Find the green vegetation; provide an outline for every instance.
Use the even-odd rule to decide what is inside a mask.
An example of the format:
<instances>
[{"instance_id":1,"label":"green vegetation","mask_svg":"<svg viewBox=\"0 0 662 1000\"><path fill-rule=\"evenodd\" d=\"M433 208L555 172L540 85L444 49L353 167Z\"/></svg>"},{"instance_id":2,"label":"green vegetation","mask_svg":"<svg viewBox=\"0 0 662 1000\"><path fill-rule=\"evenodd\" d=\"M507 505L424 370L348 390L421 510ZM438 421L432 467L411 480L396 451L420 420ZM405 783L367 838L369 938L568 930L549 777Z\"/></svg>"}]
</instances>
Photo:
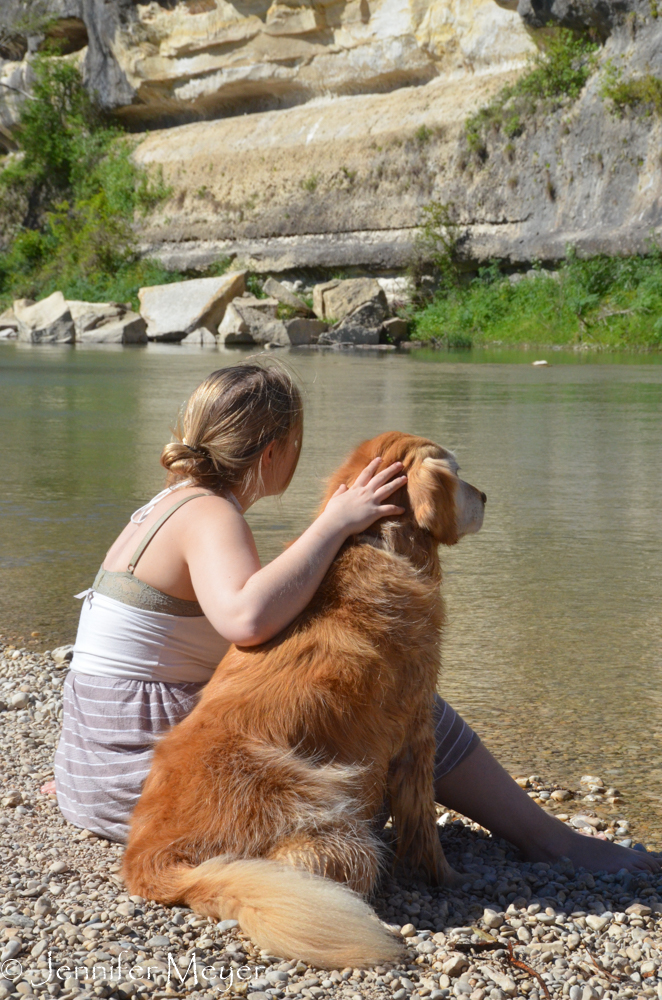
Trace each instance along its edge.
<instances>
[{"instance_id":1,"label":"green vegetation","mask_svg":"<svg viewBox=\"0 0 662 1000\"><path fill-rule=\"evenodd\" d=\"M465 126L465 133L469 149L483 160L487 155L487 139L490 133L502 133L510 139L523 133L527 121L542 104L549 111L559 106L564 98L576 100L594 67L597 43L577 37L568 29L558 29L551 32L546 48L532 59L530 69L514 83L503 88L489 104L467 119Z\"/></svg>"},{"instance_id":2,"label":"green vegetation","mask_svg":"<svg viewBox=\"0 0 662 1000\"><path fill-rule=\"evenodd\" d=\"M263 288L263 280L255 274L251 274L247 277L246 284L246 289L254 298L261 299L268 298Z\"/></svg>"},{"instance_id":3,"label":"green vegetation","mask_svg":"<svg viewBox=\"0 0 662 1000\"><path fill-rule=\"evenodd\" d=\"M422 146L426 144L433 136L433 131L423 124L416 130L415 134L415 138L418 144Z\"/></svg>"},{"instance_id":4,"label":"green vegetation","mask_svg":"<svg viewBox=\"0 0 662 1000\"><path fill-rule=\"evenodd\" d=\"M462 230L456 218L456 212L453 204L434 201L424 207L422 222L415 237L410 265L410 275L416 287L420 282L421 276L432 267L440 277L440 284L445 290L457 284L459 277L456 260Z\"/></svg>"},{"instance_id":5,"label":"green vegetation","mask_svg":"<svg viewBox=\"0 0 662 1000\"><path fill-rule=\"evenodd\" d=\"M85 90L78 69L69 61L41 56L34 60L35 80L32 97L25 102L17 135L20 153L8 156L0 173L0 217L4 229L0 262L0 305L19 297L41 298L58 289L71 299L136 301L137 289L142 285L178 280L183 275L165 271L159 264L138 259L133 221L150 210L168 194L160 176L151 176L130 159L134 144L118 127L108 122Z\"/></svg>"},{"instance_id":6,"label":"green vegetation","mask_svg":"<svg viewBox=\"0 0 662 1000\"><path fill-rule=\"evenodd\" d=\"M318 174L312 174L306 179L301 181L301 187L310 193L314 193L318 185L319 179Z\"/></svg>"},{"instance_id":7,"label":"green vegetation","mask_svg":"<svg viewBox=\"0 0 662 1000\"><path fill-rule=\"evenodd\" d=\"M515 283L501 273L498 263L482 269L470 283L441 288L432 302L416 311L412 318L412 338L436 341L448 347L480 346L496 342L513 345L530 344L622 348L662 348L662 251L654 247L648 254L619 258L602 256L581 260L574 251L569 251L566 259L555 273L540 269L538 276L524 278Z\"/></svg>"},{"instance_id":8,"label":"green vegetation","mask_svg":"<svg viewBox=\"0 0 662 1000\"><path fill-rule=\"evenodd\" d=\"M606 66L604 82L601 91L602 96L612 102L614 109L618 114L622 114L627 108L646 114L654 113L662 117L662 79L649 73L639 77L623 80L621 70L610 61Z\"/></svg>"}]
</instances>

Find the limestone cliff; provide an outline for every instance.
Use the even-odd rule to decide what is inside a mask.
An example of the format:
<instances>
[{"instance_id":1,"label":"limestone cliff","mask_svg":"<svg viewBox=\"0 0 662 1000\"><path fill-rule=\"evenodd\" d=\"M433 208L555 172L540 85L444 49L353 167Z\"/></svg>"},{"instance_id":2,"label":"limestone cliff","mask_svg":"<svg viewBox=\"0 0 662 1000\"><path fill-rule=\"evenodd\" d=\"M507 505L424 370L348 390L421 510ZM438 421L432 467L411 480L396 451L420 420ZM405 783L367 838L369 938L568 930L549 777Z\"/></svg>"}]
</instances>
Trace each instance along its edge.
<instances>
[{"instance_id":1,"label":"limestone cliff","mask_svg":"<svg viewBox=\"0 0 662 1000\"><path fill-rule=\"evenodd\" d=\"M662 224L661 126L659 116L630 112L617 116L601 95L604 67L613 59L626 77L646 72L662 76L662 20L649 0L519 0L468 0L358 0L287 3L258 0L163 0L140 4L126 0L57 0L61 16L84 26L87 34L79 53L88 83L103 103L133 128L151 128L135 152L141 163L159 165L174 193L142 229L144 248L175 267L204 265L220 253L232 253L259 270L283 270L300 266L398 268L405 264L422 205L433 199L453 203L466 230L464 249L469 258L554 259L572 242L590 250L639 250ZM536 32L551 21L590 33L603 44L596 70L578 100L531 118L518 139L489 136L482 159L470 155L464 136L464 121L521 71L536 44ZM0 118L8 135L29 76L29 55L0 64L0 81L12 81L17 89L0 93Z\"/></svg>"},{"instance_id":2,"label":"limestone cliff","mask_svg":"<svg viewBox=\"0 0 662 1000\"><path fill-rule=\"evenodd\" d=\"M83 22L86 29L85 74L89 88L97 94L101 103L132 127L164 125L290 106L321 96L382 92L426 82L443 74L476 73L521 65L534 46L516 13L496 5L492 0L223 0L152 0L146 3L121 0L39 0L48 3L61 24ZM18 72L19 67L8 58L0 69L4 76ZM20 0L5 0L18 9Z\"/></svg>"}]
</instances>

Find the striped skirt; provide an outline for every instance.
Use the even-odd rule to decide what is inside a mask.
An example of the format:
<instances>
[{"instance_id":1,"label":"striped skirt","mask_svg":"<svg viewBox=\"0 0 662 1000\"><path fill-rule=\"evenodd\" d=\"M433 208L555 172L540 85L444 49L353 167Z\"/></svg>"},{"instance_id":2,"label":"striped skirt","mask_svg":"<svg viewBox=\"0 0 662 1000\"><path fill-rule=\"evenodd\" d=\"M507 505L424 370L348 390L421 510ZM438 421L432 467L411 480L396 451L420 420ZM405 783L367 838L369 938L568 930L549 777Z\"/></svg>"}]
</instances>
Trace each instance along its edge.
<instances>
[{"instance_id":1,"label":"striped skirt","mask_svg":"<svg viewBox=\"0 0 662 1000\"><path fill-rule=\"evenodd\" d=\"M203 685L190 683L171 684L92 676L70 671L64 683L63 728L55 758L55 779L58 803L63 816L71 823L112 841L127 841L130 815L138 800L143 782L149 771L155 740L191 712ZM446 702L436 695L434 710L436 744L435 781L447 774L467 756L479 742L478 736Z\"/></svg>"},{"instance_id":2,"label":"striped skirt","mask_svg":"<svg viewBox=\"0 0 662 1000\"><path fill-rule=\"evenodd\" d=\"M65 680L63 692L63 729L55 756L54 769L58 804L64 817L72 823L110 840L126 842L130 815L138 800L143 782L150 769L154 745L157 738L192 711L203 685L194 683L172 684L87 675L70 671Z\"/></svg>"}]
</instances>

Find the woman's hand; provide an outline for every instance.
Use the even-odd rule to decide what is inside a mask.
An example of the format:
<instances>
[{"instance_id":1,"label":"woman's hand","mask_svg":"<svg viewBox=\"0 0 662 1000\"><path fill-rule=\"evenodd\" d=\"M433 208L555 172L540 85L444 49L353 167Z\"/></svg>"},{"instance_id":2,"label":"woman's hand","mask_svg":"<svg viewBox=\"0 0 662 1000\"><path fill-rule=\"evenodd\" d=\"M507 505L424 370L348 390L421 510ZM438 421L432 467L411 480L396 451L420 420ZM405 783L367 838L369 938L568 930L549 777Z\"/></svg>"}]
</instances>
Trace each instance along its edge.
<instances>
[{"instance_id":1,"label":"woman's hand","mask_svg":"<svg viewBox=\"0 0 662 1000\"><path fill-rule=\"evenodd\" d=\"M377 520L387 516L396 516L404 513L404 508L383 502L407 483L407 475L397 475L403 468L402 462L397 462L377 473L382 460L380 456L372 460L356 479L352 486L341 485L329 500L320 518L333 523L336 530L343 531L346 536L359 533L367 528Z\"/></svg>"},{"instance_id":2,"label":"woman's hand","mask_svg":"<svg viewBox=\"0 0 662 1000\"><path fill-rule=\"evenodd\" d=\"M240 645L253 646L271 639L297 616L310 601L339 549L348 536L363 531L381 517L402 515L404 508L383 502L408 481L401 473L402 463L396 463L377 473L382 460L376 457L363 471L350 488L342 487L331 497L321 515L283 552L262 569L250 528L240 513L222 498L211 496L197 500L196 516L190 520L190 534L184 538L185 556L195 593L207 618L220 634Z\"/></svg>"}]
</instances>

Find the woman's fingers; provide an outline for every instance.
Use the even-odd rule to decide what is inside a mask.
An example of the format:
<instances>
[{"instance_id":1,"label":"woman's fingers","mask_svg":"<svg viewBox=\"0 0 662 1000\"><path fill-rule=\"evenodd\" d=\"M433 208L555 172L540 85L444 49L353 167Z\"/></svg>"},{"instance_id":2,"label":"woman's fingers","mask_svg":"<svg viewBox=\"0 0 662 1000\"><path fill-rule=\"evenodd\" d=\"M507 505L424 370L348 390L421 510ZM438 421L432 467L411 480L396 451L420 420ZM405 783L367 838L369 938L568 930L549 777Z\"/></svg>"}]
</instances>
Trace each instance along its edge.
<instances>
[{"instance_id":1,"label":"woman's fingers","mask_svg":"<svg viewBox=\"0 0 662 1000\"><path fill-rule=\"evenodd\" d=\"M375 475L372 478L370 482L372 486L379 487L388 482L392 477L403 469L403 462L395 462L388 467L380 471Z\"/></svg>"},{"instance_id":2,"label":"woman's fingers","mask_svg":"<svg viewBox=\"0 0 662 1000\"><path fill-rule=\"evenodd\" d=\"M332 496L332 497L336 497L346 492L347 492L348 487L343 482L336 490Z\"/></svg>"},{"instance_id":3,"label":"woman's fingers","mask_svg":"<svg viewBox=\"0 0 662 1000\"><path fill-rule=\"evenodd\" d=\"M407 483L407 475L402 475L388 482L375 491L374 498L379 501L388 497Z\"/></svg>"},{"instance_id":4,"label":"woman's fingers","mask_svg":"<svg viewBox=\"0 0 662 1000\"><path fill-rule=\"evenodd\" d=\"M382 517L391 515L394 516L399 516L405 512L405 508L394 505L380 505L379 510L378 517Z\"/></svg>"},{"instance_id":5,"label":"woman's fingers","mask_svg":"<svg viewBox=\"0 0 662 1000\"><path fill-rule=\"evenodd\" d=\"M357 477L353 485L361 487L367 485L373 477L376 470L382 461L381 457L375 457L368 465Z\"/></svg>"}]
</instances>

